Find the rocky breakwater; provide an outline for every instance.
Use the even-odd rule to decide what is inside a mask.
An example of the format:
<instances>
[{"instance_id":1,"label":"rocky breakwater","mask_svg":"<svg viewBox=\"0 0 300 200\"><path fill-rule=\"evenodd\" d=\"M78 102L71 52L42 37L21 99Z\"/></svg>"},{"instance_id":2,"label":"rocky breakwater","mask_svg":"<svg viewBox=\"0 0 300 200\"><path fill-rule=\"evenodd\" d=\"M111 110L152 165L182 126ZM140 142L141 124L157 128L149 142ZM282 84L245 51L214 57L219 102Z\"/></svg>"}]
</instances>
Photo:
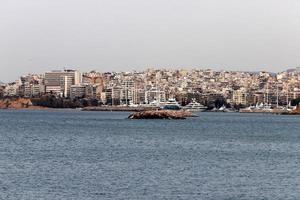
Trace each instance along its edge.
<instances>
[{"instance_id":1,"label":"rocky breakwater","mask_svg":"<svg viewBox=\"0 0 300 200\"><path fill-rule=\"evenodd\" d=\"M146 111L136 112L132 114L127 118L132 119L185 119L188 117L198 117L190 112L184 111L178 111L162 110L158 110L156 111Z\"/></svg>"}]
</instances>

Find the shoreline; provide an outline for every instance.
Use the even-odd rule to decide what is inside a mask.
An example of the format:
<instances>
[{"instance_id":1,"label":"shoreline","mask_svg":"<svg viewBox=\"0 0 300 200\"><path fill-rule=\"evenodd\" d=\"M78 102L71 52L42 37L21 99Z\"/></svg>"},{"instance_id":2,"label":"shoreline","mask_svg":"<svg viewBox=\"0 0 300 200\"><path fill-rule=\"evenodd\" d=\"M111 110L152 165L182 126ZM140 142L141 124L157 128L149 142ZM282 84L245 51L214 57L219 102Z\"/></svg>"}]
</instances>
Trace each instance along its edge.
<instances>
[{"instance_id":1,"label":"shoreline","mask_svg":"<svg viewBox=\"0 0 300 200\"><path fill-rule=\"evenodd\" d=\"M101 107L85 107L80 110L84 111L88 111L99 112L103 111L120 112L135 112L146 111L150 111L161 110L160 108L148 107L126 107L108 106L105 106Z\"/></svg>"},{"instance_id":2,"label":"shoreline","mask_svg":"<svg viewBox=\"0 0 300 200\"><path fill-rule=\"evenodd\" d=\"M136 112L151 111L155 111L162 110L161 108L155 107L137 107L107 106L92 107L74 108L56 108L39 106L29 105L26 106L22 105L23 106L17 105L11 105L7 107L1 106L0 105L0 110L27 110L31 111L40 110L74 110L88 112ZM264 114L285 115L300 115L300 111L297 110L293 112L289 112L281 110L267 111L254 111L242 110L238 112L235 113L256 114ZM215 112L213 111L204 111L207 112ZM225 113L227 112L223 112L221 113Z\"/></svg>"},{"instance_id":3,"label":"shoreline","mask_svg":"<svg viewBox=\"0 0 300 200\"><path fill-rule=\"evenodd\" d=\"M21 108L14 108L11 107L7 108L0 108L0 110L33 110L31 111L38 110L55 110L55 108L41 107L35 107Z\"/></svg>"}]
</instances>

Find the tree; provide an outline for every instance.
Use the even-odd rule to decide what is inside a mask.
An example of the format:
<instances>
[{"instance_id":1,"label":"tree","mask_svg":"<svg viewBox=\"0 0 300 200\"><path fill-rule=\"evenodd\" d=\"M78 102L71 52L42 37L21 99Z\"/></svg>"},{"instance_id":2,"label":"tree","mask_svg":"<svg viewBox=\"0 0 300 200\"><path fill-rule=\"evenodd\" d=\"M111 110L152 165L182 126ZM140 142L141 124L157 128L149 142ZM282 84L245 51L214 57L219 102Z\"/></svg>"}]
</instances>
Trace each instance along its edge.
<instances>
[{"instance_id":1,"label":"tree","mask_svg":"<svg viewBox=\"0 0 300 200\"><path fill-rule=\"evenodd\" d=\"M300 101L300 98L296 99L291 100L291 106L295 106L299 105Z\"/></svg>"}]
</instances>

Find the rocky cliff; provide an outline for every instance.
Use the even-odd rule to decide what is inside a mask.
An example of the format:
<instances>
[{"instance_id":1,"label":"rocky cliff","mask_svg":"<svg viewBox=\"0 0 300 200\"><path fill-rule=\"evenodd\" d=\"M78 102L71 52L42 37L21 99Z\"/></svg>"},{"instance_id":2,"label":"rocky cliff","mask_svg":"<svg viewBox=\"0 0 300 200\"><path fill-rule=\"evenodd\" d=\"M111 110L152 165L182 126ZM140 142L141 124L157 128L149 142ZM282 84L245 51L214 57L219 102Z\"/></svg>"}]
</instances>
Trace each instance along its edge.
<instances>
[{"instance_id":1,"label":"rocky cliff","mask_svg":"<svg viewBox=\"0 0 300 200\"><path fill-rule=\"evenodd\" d=\"M0 109L39 109L42 107L34 106L33 106L31 101L30 99L20 98L12 99L14 98L10 99L0 99Z\"/></svg>"}]
</instances>

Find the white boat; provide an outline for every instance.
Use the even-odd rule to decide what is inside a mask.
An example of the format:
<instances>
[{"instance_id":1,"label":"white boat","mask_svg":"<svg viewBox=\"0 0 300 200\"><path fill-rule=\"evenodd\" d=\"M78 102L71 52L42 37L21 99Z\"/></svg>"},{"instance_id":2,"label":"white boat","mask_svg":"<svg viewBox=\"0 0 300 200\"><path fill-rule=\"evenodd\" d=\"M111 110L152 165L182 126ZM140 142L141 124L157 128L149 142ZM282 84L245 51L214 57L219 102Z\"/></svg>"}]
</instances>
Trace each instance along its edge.
<instances>
[{"instance_id":1,"label":"white boat","mask_svg":"<svg viewBox=\"0 0 300 200\"><path fill-rule=\"evenodd\" d=\"M266 113L273 112L273 110L271 106L271 104L263 103L257 103L256 106L254 106L252 105L246 108L240 110L240 112L247 112Z\"/></svg>"},{"instance_id":2,"label":"white boat","mask_svg":"<svg viewBox=\"0 0 300 200\"><path fill-rule=\"evenodd\" d=\"M191 102L184 107L185 110L192 112L201 112L207 110L207 107L195 101L195 99L193 99L192 102Z\"/></svg>"},{"instance_id":3,"label":"white boat","mask_svg":"<svg viewBox=\"0 0 300 200\"><path fill-rule=\"evenodd\" d=\"M137 104L136 104L131 103L127 106L135 108L140 106Z\"/></svg>"},{"instance_id":4,"label":"white boat","mask_svg":"<svg viewBox=\"0 0 300 200\"><path fill-rule=\"evenodd\" d=\"M168 100L164 105L163 108L165 110L180 110L181 108L181 107L177 101L173 98L169 99Z\"/></svg>"},{"instance_id":5,"label":"white boat","mask_svg":"<svg viewBox=\"0 0 300 200\"><path fill-rule=\"evenodd\" d=\"M259 106L258 103L255 109L260 110L265 110L263 111L269 110L273 110L271 108L271 104L265 103L261 103Z\"/></svg>"},{"instance_id":6,"label":"white boat","mask_svg":"<svg viewBox=\"0 0 300 200\"><path fill-rule=\"evenodd\" d=\"M218 111L222 112L226 112L225 111L226 108L224 104L223 106L218 109Z\"/></svg>"},{"instance_id":7,"label":"white boat","mask_svg":"<svg viewBox=\"0 0 300 200\"><path fill-rule=\"evenodd\" d=\"M235 112L237 111L233 108L226 108L226 106L224 105L222 106L218 109L217 108L216 112Z\"/></svg>"},{"instance_id":8,"label":"white boat","mask_svg":"<svg viewBox=\"0 0 300 200\"><path fill-rule=\"evenodd\" d=\"M150 105L148 106L153 107L160 107L160 105L161 103L156 100L154 100L148 104Z\"/></svg>"}]
</instances>

